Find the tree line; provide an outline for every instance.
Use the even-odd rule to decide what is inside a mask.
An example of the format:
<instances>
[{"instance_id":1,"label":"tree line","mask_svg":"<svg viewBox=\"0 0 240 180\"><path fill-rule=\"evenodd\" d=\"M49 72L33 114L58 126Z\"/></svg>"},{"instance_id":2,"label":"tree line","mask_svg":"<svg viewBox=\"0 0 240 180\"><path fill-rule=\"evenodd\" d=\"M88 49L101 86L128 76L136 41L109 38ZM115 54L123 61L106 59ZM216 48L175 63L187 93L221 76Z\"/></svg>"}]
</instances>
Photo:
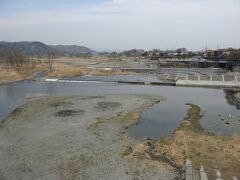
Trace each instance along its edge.
<instances>
[{"instance_id":1,"label":"tree line","mask_svg":"<svg viewBox=\"0 0 240 180\"><path fill-rule=\"evenodd\" d=\"M33 68L36 66L37 60L33 58L35 57L30 55L29 55L20 50L5 48L0 48L0 65L5 66L22 69L20 68ZM44 57L46 59L44 62L47 66L50 71L52 71L54 59L57 57L55 52L48 52Z\"/></svg>"},{"instance_id":2,"label":"tree line","mask_svg":"<svg viewBox=\"0 0 240 180\"><path fill-rule=\"evenodd\" d=\"M230 55L228 56L228 60L232 61L234 64L238 64L239 66L240 62L240 49L235 50L231 51Z\"/></svg>"},{"instance_id":3,"label":"tree line","mask_svg":"<svg viewBox=\"0 0 240 180\"><path fill-rule=\"evenodd\" d=\"M0 51L0 63L3 64L8 65L14 67L22 67L26 64L29 64L30 59L28 55L27 55L21 51L20 50L16 50L1 48Z\"/></svg>"}]
</instances>

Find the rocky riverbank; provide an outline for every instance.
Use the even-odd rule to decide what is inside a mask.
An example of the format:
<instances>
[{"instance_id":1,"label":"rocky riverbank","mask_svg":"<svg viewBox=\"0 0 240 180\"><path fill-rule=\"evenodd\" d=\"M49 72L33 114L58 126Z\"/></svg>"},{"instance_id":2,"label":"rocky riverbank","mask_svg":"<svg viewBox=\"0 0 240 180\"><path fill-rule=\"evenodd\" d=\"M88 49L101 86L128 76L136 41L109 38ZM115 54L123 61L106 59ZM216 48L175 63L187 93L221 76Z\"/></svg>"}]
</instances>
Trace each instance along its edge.
<instances>
[{"instance_id":1,"label":"rocky riverbank","mask_svg":"<svg viewBox=\"0 0 240 180\"><path fill-rule=\"evenodd\" d=\"M109 95L105 96L83 97L51 97L43 98L25 103L12 113L0 126L0 179L58 179L68 180L72 179L173 179L175 175L171 166L155 161L133 156L128 156L131 152L131 147L138 145L141 141L130 137L126 134L124 128L138 121L139 113L145 108L159 101L161 97L151 96L119 95Z\"/></svg>"}]
</instances>

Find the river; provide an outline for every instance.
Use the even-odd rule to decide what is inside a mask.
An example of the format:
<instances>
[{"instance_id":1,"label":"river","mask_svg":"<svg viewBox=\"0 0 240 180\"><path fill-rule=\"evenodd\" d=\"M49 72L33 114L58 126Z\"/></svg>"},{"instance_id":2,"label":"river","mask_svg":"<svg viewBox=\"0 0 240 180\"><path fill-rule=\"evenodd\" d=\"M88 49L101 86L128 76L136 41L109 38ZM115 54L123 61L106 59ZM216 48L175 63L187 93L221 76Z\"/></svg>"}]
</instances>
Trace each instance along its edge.
<instances>
[{"instance_id":1,"label":"river","mask_svg":"<svg viewBox=\"0 0 240 180\"><path fill-rule=\"evenodd\" d=\"M151 138L168 137L179 125L185 116L188 108L187 103L191 103L201 106L203 117L201 120L202 127L207 131L226 136L237 134L240 130L240 108L239 103L235 100L233 95L235 91L219 89L199 88L181 87L161 86L139 85L119 84L115 83L79 82L47 82L27 80L3 85L0 86L0 117L2 120L16 108L24 102L27 98L37 96L48 95L52 96L57 95L73 95L92 96L108 94L132 94L157 95L165 97L167 99L143 111L138 124L130 126L127 130L127 132L137 138ZM226 125L222 120L224 118L228 118L231 113L230 125Z\"/></svg>"}]
</instances>

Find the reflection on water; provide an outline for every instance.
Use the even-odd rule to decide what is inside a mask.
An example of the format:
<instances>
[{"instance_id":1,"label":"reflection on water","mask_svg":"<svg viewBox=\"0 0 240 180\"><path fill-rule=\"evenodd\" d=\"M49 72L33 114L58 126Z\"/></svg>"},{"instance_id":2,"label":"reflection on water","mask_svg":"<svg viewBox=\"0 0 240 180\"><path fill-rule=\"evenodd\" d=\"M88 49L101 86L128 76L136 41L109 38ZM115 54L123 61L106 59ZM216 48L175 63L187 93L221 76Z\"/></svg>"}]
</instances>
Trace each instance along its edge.
<instances>
[{"instance_id":1,"label":"reflection on water","mask_svg":"<svg viewBox=\"0 0 240 180\"><path fill-rule=\"evenodd\" d=\"M224 91L225 95L225 99L226 98L228 103L231 105L236 106L237 109L240 109L240 100L236 98L236 94L239 93L240 93L240 90L230 89L225 89Z\"/></svg>"},{"instance_id":2,"label":"reflection on water","mask_svg":"<svg viewBox=\"0 0 240 180\"><path fill-rule=\"evenodd\" d=\"M129 127L128 132L134 136L140 138L147 137L151 138L164 137L168 136L172 133L174 129L178 127L181 122L186 115L187 108L186 103L191 103L199 105L202 109L206 109L201 120L201 125L209 131L225 135L229 135L240 132L240 121L238 121L240 116L239 105L235 100L233 95L235 92L228 90L200 88L181 87L159 86L135 85L103 83L72 83L54 82L24 81L0 86L0 117L3 118L22 103L24 102L24 99L30 95L37 95L41 94L52 95L77 95L92 96L110 94L124 94L157 95L165 97L167 101L163 101L147 109L141 114L140 121L137 125ZM233 116L230 125L225 125L221 119L224 117L228 117L229 113Z\"/></svg>"},{"instance_id":3,"label":"reflection on water","mask_svg":"<svg viewBox=\"0 0 240 180\"><path fill-rule=\"evenodd\" d=\"M181 121L186 114L187 108L181 101L175 102L174 102L170 99L165 100L167 101L163 101L149 108L144 111L143 112L140 117L140 122L136 125L130 126L127 130L127 132L138 138L150 138L154 139L160 137L166 137L168 136L180 125Z\"/></svg>"}]
</instances>

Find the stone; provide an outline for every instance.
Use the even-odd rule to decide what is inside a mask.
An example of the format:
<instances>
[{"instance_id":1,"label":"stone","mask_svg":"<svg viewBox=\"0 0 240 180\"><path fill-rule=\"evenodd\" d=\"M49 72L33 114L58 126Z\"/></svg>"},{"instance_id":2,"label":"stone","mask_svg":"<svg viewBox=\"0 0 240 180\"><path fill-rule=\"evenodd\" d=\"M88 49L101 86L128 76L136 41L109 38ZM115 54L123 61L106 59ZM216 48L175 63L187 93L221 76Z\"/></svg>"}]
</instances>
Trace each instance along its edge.
<instances>
[{"instance_id":1,"label":"stone","mask_svg":"<svg viewBox=\"0 0 240 180\"><path fill-rule=\"evenodd\" d=\"M230 123L230 121L226 119L224 120L224 124L229 125Z\"/></svg>"}]
</instances>

